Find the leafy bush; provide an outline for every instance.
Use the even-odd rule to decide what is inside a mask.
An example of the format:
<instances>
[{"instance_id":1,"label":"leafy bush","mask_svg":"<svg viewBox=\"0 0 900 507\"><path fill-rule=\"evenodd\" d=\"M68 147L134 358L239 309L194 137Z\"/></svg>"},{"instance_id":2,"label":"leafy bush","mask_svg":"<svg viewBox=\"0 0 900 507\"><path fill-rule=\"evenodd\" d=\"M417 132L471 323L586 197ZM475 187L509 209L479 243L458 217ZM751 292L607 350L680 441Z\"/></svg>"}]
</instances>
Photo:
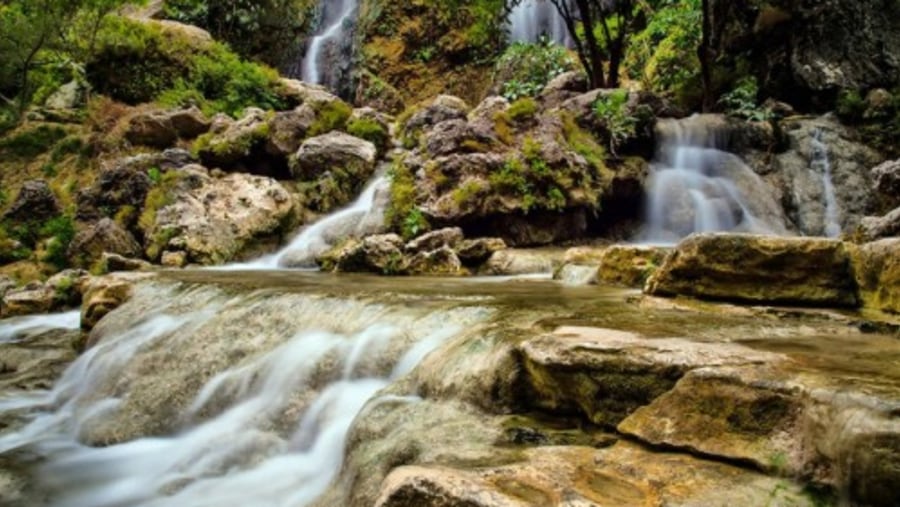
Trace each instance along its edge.
<instances>
[{"instance_id":1,"label":"leafy bush","mask_svg":"<svg viewBox=\"0 0 900 507\"><path fill-rule=\"evenodd\" d=\"M862 119L867 107L866 101L857 90L848 89L850 90L843 90L839 95L836 104L836 111L838 115L847 120L852 121L858 121Z\"/></svg>"},{"instance_id":2,"label":"leafy bush","mask_svg":"<svg viewBox=\"0 0 900 507\"><path fill-rule=\"evenodd\" d=\"M7 156L27 159L36 157L47 152L63 139L67 135L65 130L58 126L54 125L40 125L32 129L21 131L4 139L0 140L0 152Z\"/></svg>"},{"instance_id":3,"label":"leafy bush","mask_svg":"<svg viewBox=\"0 0 900 507\"><path fill-rule=\"evenodd\" d=\"M390 180L390 203L385 214L386 225L392 230L399 232L403 237L408 239L416 236L428 230L429 226L427 219L416 204L416 198L415 177L400 157L396 157L387 173Z\"/></svg>"},{"instance_id":4,"label":"leafy bush","mask_svg":"<svg viewBox=\"0 0 900 507\"><path fill-rule=\"evenodd\" d=\"M168 106L197 104L208 114L223 112L236 116L250 105L267 109L280 109L285 105L277 93L277 73L272 69L242 60L224 45L203 40L192 40L189 34L159 26L115 17L98 35L98 48L96 54L87 67L87 77L96 90L118 100L132 104L156 100Z\"/></svg>"},{"instance_id":5,"label":"leafy bush","mask_svg":"<svg viewBox=\"0 0 900 507\"><path fill-rule=\"evenodd\" d=\"M495 67L495 76L494 81L500 85L503 96L512 102L523 97L532 97L537 96L549 81L565 72L577 69L577 64L572 58L565 47L556 44L543 37L539 43L531 44L518 42L511 45L499 59Z\"/></svg>"},{"instance_id":6,"label":"leafy bush","mask_svg":"<svg viewBox=\"0 0 900 507\"><path fill-rule=\"evenodd\" d=\"M537 102L531 97L522 97L511 104L506 113L509 119L514 122L518 122L532 119L535 115L538 109Z\"/></svg>"},{"instance_id":7,"label":"leafy bush","mask_svg":"<svg viewBox=\"0 0 900 507\"><path fill-rule=\"evenodd\" d=\"M635 134L637 119L627 113L628 92L622 89L599 95L593 106L593 112L603 123L609 135L610 151L615 155L615 149Z\"/></svg>"},{"instance_id":8,"label":"leafy bush","mask_svg":"<svg viewBox=\"0 0 900 507\"><path fill-rule=\"evenodd\" d=\"M324 103L316 112L316 119L308 130L307 135L311 137L342 129L346 126L348 120L352 114L352 108L343 101L338 100Z\"/></svg>"},{"instance_id":9,"label":"leafy bush","mask_svg":"<svg viewBox=\"0 0 900 507\"><path fill-rule=\"evenodd\" d=\"M41 237L48 238L47 249L42 260L62 269L68 266L67 252L69 245L75 236L75 228L73 218L63 215L58 217L50 219L42 226L39 232Z\"/></svg>"},{"instance_id":10,"label":"leafy bush","mask_svg":"<svg viewBox=\"0 0 900 507\"><path fill-rule=\"evenodd\" d=\"M752 77L745 77L737 82L734 89L721 97L719 103L729 115L752 121L765 121L769 120L771 116L770 112L760 107L758 102L759 88L756 79Z\"/></svg>"}]
</instances>

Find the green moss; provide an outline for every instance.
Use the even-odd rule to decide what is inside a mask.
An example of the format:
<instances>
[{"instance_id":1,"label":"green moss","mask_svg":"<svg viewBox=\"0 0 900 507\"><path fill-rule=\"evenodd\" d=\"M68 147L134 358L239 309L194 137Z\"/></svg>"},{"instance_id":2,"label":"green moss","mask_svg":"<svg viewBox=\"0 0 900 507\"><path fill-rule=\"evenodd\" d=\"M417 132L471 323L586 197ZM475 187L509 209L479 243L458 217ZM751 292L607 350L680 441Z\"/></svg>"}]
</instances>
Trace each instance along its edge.
<instances>
[{"instance_id":1,"label":"green moss","mask_svg":"<svg viewBox=\"0 0 900 507\"><path fill-rule=\"evenodd\" d=\"M563 122L563 132L565 140L570 147L577 153L581 155L598 173L603 173L608 172L605 161L606 155L606 151L591 135L580 128L575 119L570 113L562 113L561 118Z\"/></svg>"},{"instance_id":2,"label":"green moss","mask_svg":"<svg viewBox=\"0 0 900 507\"><path fill-rule=\"evenodd\" d=\"M307 136L312 137L327 133L336 130L344 129L348 120L352 114L352 109L349 105L342 101L330 101L322 104L316 111L316 119L310 127Z\"/></svg>"},{"instance_id":3,"label":"green moss","mask_svg":"<svg viewBox=\"0 0 900 507\"><path fill-rule=\"evenodd\" d=\"M0 140L0 151L4 156L23 159L29 159L34 158L49 151L68 135L63 128L56 125L47 125L43 124L34 128L22 130L10 136Z\"/></svg>"},{"instance_id":4,"label":"green moss","mask_svg":"<svg viewBox=\"0 0 900 507\"><path fill-rule=\"evenodd\" d=\"M347 132L352 135L372 142L380 151L384 151L389 146L390 138L388 131L380 122L370 118L357 118L350 121L347 125Z\"/></svg>"},{"instance_id":5,"label":"green moss","mask_svg":"<svg viewBox=\"0 0 900 507\"><path fill-rule=\"evenodd\" d=\"M67 252L69 245L74 238L75 234L74 219L70 216L64 215L50 219L44 223L39 232L40 236L45 238L49 238L43 258L41 260L53 265L59 269L63 269L68 266Z\"/></svg>"},{"instance_id":6,"label":"green moss","mask_svg":"<svg viewBox=\"0 0 900 507\"><path fill-rule=\"evenodd\" d=\"M482 184L474 180L470 180L455 189L452 193L452 198L455 204L461 208L466 206L477 200L477 199L482 193L484 189Z\"/></svg>"},{"instance_id":7,"label":"green moss","mask_svg":"<svg viewBox=\"0 0 900 507\"><path fill-rule=\"evenodd\" d=\"M429 226L426 218L417 205L417 193L415 183L415 177L403 161L402 157L397 157L393 162L388 174L391 182L390 189L391 199L385 215L386 225L392 230L398 232L405 238L414 237L428 230Z\"/></svg>"},{"instance_id":8,"label":"green moss","mask_svg":"<svg viewBox=\"0 0 900 507\"><path fill-rule=\"evenodd\" d=\"M156 224L156 216L158 211L162 208L172 203L173 199L172 193L174 189L181 177L179 171L170 171L163 174L158 184L155 184L148 193L145 199L143 209L138 219L138 225L146 234L155 229Z\"/></svg>"},{"instance_id":9,"label":"green moss","mask_svg":"<svg viewBox=\"0 0 900 507\"><path fill-rule=\"evenodd\" d=\"M520 122L532 120L536 115L538 107L536 100L530 97L523 97L512 103L506 112L509 119L513 122Z\"/></svg>"}]
</instances>

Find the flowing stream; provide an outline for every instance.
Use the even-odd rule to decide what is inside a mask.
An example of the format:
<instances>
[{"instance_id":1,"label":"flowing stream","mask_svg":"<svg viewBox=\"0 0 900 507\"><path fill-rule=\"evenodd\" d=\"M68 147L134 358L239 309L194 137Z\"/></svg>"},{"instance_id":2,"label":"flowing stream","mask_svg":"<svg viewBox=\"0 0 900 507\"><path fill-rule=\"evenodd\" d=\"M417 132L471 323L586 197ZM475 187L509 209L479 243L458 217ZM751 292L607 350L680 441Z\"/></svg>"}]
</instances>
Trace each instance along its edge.
<instances>
[{"instance_id":1,"label":"flowing stream","mask_svg":"<svg viewBox=\"0 0 900 507\"><path fill-rule=\"evenodd\" d=\"M318 497L341 468L345 438L353 420L366 403L416 403L416 394L378 396L378 391L410 371L429 352L442 343L474 331L491 316L491 311L477 306L446 304L440 313L410 305L389 307L374 301L255 290L235 296L216 288L145 284L129 303L103 324L103 339L78 358L50 390L0 399L0 413L26 412L29 423L0 437L0 455L41 455L36 474L52 505L78 507L149 506L306 505ZM167 410L157 403L174 405L177 410Z\"/></svg>"},{"instance_id":2,"label":"flowing stream","mask_svg":"<svg viewBox=\"0 0 900 507\"><path fill-rule=\"evenodd\" d=\"M825 205L824 222L824 235L833 238L839 237L842 231L840 206L837 199L832 177L832 168L827 145L822 140L822 131L817 129L812 139L812 151L811 171L821 175Z\"/></svg>"},{"instance_id":3,"label":"flowing stream","mask_svg":"<svg viewBox=\"0 0 900 507\"><path fill-rule=\"evenodd\" d=\"M570 37L564 21L553 4L549 1L543 0L525 0L514 7L509 16L510 29L510 39L515 42L537 43L543 35L553 42L563 45L570 45Z\"/></svg>"},{"instance_id":4,"label":"flowing stream","mask_svg":"<svg viewBox=\"0 0 900 507\"><path fill-rule=\"evenodd\" d=\"M302 65L302 81L318 84L324 84L334 89L337 84L333 82L333 71L338 67L337 62L348 34L348 26L352 21L357 9L357 2L353 0L322 0L320 5L321 13L319 28L310 40Z\"/></svg>"},{"instance_id":5,"label":"flowing stream","mask_svg":"<svg viewBox=\"0 0 900 507\"><path fill-rule=\"evenodd\" d=\"M783 212L773 197L774 193L762 179L737 156L724 150L727 139L713 117L698 115L684 120L661 121L657 132L662 139L656 161L652 165L648 184L646 222L642 238L646 242L665 244L673 243L693 233L729 231L771 234L784 234L786 230Z\"/></svg>"}]
</instances>

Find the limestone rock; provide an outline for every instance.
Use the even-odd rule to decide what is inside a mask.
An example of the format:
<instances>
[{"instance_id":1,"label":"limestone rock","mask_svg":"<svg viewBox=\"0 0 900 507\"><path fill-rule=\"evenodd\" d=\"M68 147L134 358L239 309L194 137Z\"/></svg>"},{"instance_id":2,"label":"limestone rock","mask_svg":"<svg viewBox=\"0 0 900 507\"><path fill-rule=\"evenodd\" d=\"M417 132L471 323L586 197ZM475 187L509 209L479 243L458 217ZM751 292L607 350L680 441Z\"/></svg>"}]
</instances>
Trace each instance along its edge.
<instances>
[{"instance_id":1,"label":"limestone rock","mask_svg":"<svg viewBox=\"0 0 900 507\"><path fill-rule=\"evenodd\" d=\"M647 294L668 296L681 295L713 299L763 303L817 305L851 307L857 304L854 284L850 270L850 258L843 243L833 240L809 238L788 238L732 234L700 234L691 236L679 244L647 283L645 290Z\"/></svg>"},{"instance_id":2,"label":"limestone rock","mask_svg":"<svg viewBox=\"0 0 900 507\"><path fill-rule=\"evenodd\" d=\"M662 263L670 249L648 246L614 245L605 249L599 263L598 278L599 282L638 288L643 287L645 281Z\"/></svg>"},{"instance_id":3,"label":"limestone rock","mask_svg":"<svg viewBox=\"0 0 900 507\"><path fill-rule=\"evenodd\" d=\"M54 289L47 285L38 282L34 282L19 289L14 289L9 291L4 295L0 309L0 315L4 318L33 314L48 313L53 309L56 302L57 295Z\"/></svg>"},{"instance_id":4,"label":"limestone rock","mask_svg":"<svg viewBox=\"0 0 900 507\"><path fill-rule=\"evenodd\" d=\"M852 248L852 261L856 282L859 288L860 298L867 307L889 312L900 314L900 238L890 238Z\"/></svg>"},{"instance_id":5,"label":"limestone rock","mask_svg":"<svg viewBox=\"0 0 900 507\"><path fill-rule=\"evenodd\" d=\"M76 109L83 104L85 95L85 89L77 80L73 80L59 87L45 102L44 107L50 110L54 110L59 111Z\"/></svg>"},{"instance_id":6,"label":"limestone rock","mask_svg":"<svg viewBox=\"0 0 900 507\"><path fill-rule=\"evenodd\" d=\"M442 122L450 120L465 120L470 108L463 100L456 97L445 95L440 95L433 100L427 106L413 114L401 127L401 133L402 137L414 137L419 133Z\"/></svg>"},{"instance_id":7,"label":"limestone rock","mask_svg":"<svg viewBox=\"0 0 900 507\"><path fill-rule=\"evenodd\" d=\"M900 206L883 217L866 217L861 220L860 224L859 231L863 238L870 241L888 237L893 237L900 236Z\"/></svg>"},{"instance_id":8,"label":"limestone rock","mask_svg":"<svg viewBox=\"0 0 900 507\"><path fill-rule=\"evenodd\" d=\"M187 254L182 251L166 251L162 253L160 260L160 264L165 267L172 268L182 268L186 266L188 262Z\"/></svg>"},{"instance_id":9,"label":"limestone rock","mask_svg":"<svg viewBox=\"0 0 900 507\"><path fill-rule=\"evenodd\" d=\"M551 274L561 262L564 254L562 251L551 251L508 249L504 249L493 253L481 270L483 274L502 276L509 276L537 274Z\"/></svg>"},{"instance_id":10,"label":"limestone rock","mask_svg":"<svg viewBox=\"0 0 900 507\"><path fill-rule=\"evenodd\" d=\"M883 205L887 207L893 207L900 206L900 160L886 162L872 169L872 177L874 181L874 189L878 193Z\"/></svg>"},{"instance_id":11,"label":"limestone rock","mask_svg":"<svg viewBox=\"0 0 900 507\"><path fill-rule=\"evenodd\" d=\"M583 72L577 71L570 71L561 74L552 79L544 88L541 92L540 99L545 106L549 108L558 106L568 99L588 91L588 85L586 76Z\"/></svg>"},{"instance_id":12,"label":"limestone rock","mask_svg":"<svg viewBox=\"0 0 900 507\"><path fill-rule=\"evenodd\" d=\"M127 140L133 144L149 146L159 148L167 148L173 145L179 138L192 139L208 131L210 127L210 122L197 107L181 110L151 110L137 114L130 119L124 135Z\"/></svg>"},{"instance_id":13,"label":"limestone rock","mask_svg":"<svg viewBox=\"0 0 900 507\"><path fill-rule=\"evenodd\" d=\"M339 101L340 99L331 93L323 86L292 79L282 78L279 81L280 87L279 91L280 95L294 102L298 105L308 104L309 105L319 105L330 102Z\"/></svg>"},{"instance_id":14,"label":"limestone rock","mask_svg":"<svg viewBox=\"0 0 900 507\"><path fill-rule=\"evenodd\" d=\"M432 250L421 250L416 253L406 262L404 271L413 275L432 275L455 276L464 274L461 262L456 253L449 246L445 245Z\"/></svg>"},{"instance_id":15,"label":"limestone rock","mask_svg":"<svg viewBox=\"0 0 900 507\"><path fill-rule=\"evenodd\" d=\"M58 200L45 180L29 180L23 184L15 200L4 214L2 219L18 222L34 222L47 220L60 214L61 210Z\"/></svg>"},{"instance_id":16,"label":"limestone rock","mask_svg":"<svg viewBox=\"0 0 900 507\"><path fill-rule=\"evenodd\" d=\"M87 332L94 328L103 317L126 302L132 295L135 283L152 275L133 273L118 273L97 277L93 277L85 282L83 293L81 309L81 328Z\"/></svg>"},{"instance_id":17,"label":"limestone rock","mask_svg":"<svg viewBox=\"0 0 900 507\"><path fill-rule=\"evenodd\" d=\"M269 124L269 128L266 149L270 154L287 158L298 150L309 129L316 120L315 110L307 103L291 111L277 112Z\"/></svg>"},{"instance_id":18,"label":"limestone rock","mask_svg":"<svg viewBox=\"0 0 900 507\"><path fill-rule=\"evenodd\" d=\"M371 272L381 274L399 274L405 270L403 250L403 241L397 234L387 234L369 236L361 240L349 240L316 259L321 268L327 271L358 272Z\"/></svg>"},{"instance_id":19,"label":"limestone rock","mask_svg":"<svg viewBox=\"0 0 900 507\"><path fill-rule=\"evenodd\" d=\"M106 274L116 272L145 271L153 269L153 265L144 259L127 258L121 255L108 253L103 253L100 258L99 262L96 266L101 274Z\"/></svg>"},{"instance_id":20,"label":"limestone rock","mask_svg":"<svg viewBox=\"0 0 900 507\"><path fill-rule=\"evenodd\" d=\"M405 249L409 252L414 252L431 251L445 246L453 248L463 241L463 233L461 229L457 228L445 228L429 232L412 240L406 244Z\"/></svg>"},{"instance_id":21,"label":"limestone rock","mask_svg":"<svg viewBox=\"0 0 900 507\"><path fill-rule=\"evenodd\" d=\"M51 277L44 284L55 292L54 307L70 307L80 305L85 282L86 282L90 273L82 269L68 269L58 273Z\"/></svg>"},{"instance_id":22,"label":"limestone rock","mask_svg":"<svg viewBox=\"0 0 900 507\"><path fill-rule=\"evenodd\" d=\"M158 259L162 251L185 251L190 262L206 265L227 262L258 241L280 234L282 226L291 218L294 202L289 193L276 181L269 178L240 173L228 174L222 177L211 177L200 168L188 167L180 172L181 178L171 191L171 203L157 210L154 223L144 231L146 252L149 259Z\"/></svg>"},{"instance_id":23,"label":"limestone rock","mask_svg":"<svg viewBox=\"0 0 900 507\"><path fill-rule=\"evenodd\" d=\"M106 253L117 254L126 257L140 257L142 249L132 234L120 226L114 221L108 218L104 218L80 231L73 239L68 248L67 255L73 265L80 267L88 267L101 258L102 254Z\"/></svg>"},{"instance_id":24,"label":"limestone rock","mask_svg":"<svg viewBox=\"0 0 900 507\"><path fill-rule=\"evenodd\" d=\"M342 132L332 132L305 140L290 162L292 176L304 183L301 187L305 194L307 207L319 212L326 212L349 202L358 195L366 181L370 178L374 171L377 151L373 143Z\"/></svg>"},{"instance_id":25,"label":"limestone rock","mask_svg":"<svg viewBox=\"0 0 900 507\"><path fill-rule=\"evenodd\" d=\"M263 174L273 172L266 167L267 161L264 157L266 143L269 133L269 115L264 111L257 108L247 108L241 118L237 121L229 124L220 132L214 130L198 139L195 144L196 151L202 163L208 167Z\"/></svg>"},{"instance_id":26,"label":"limestone rock","mask_svg":"<svg viewBox=\"0 0 900 507\"><path fill-rule=\"evenodd\" d=\"M506 244L501 238L476 238L463 240L456 249L457 255L462 263L467 266L477 266L487 261L495 252L506 249Z\"/></svg>"}]
</instances>

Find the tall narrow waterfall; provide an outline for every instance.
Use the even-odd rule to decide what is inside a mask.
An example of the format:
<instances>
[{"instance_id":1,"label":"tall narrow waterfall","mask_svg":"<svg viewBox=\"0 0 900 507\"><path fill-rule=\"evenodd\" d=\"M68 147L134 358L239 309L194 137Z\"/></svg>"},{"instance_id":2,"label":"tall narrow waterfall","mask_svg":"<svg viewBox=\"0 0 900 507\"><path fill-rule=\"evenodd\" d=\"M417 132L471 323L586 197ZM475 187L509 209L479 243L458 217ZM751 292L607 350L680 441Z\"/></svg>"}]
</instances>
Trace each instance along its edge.
<instances>
[{"instance_id":1,"label":"tall narrow waterfall","mask_svg":"<svg viewBox=\"0 0 900 507\"><path fill-rule=\"evenodd\" d=\"M672 243L692 233L727 231L784 234L786 229L783 211L774 198L774 193L762 179L738 157L721 149L725 143L722 127L716 116L698 115L684 120L671 120L659 122L658 132L661 142L657 159L652 165L647 192L648 198L645 229L642 240L655 243Z\"/></svg>"},{"instance_id":2,"label":"tall narrow waterfall","mask_svg":"<svg viewBox=\"0 0 900 507\"><path fill-rule=\"evenodd\" d=\"M823 186L824 210L824 235L828 237L839 237L842 231L840 215L841 211L837 199L832 177L832 170L828 147L822 140L822 131L817 129L812 140L812 150L811 171L821 175Z\"/></svg>"},{"instance_id":3,"label":"tall narrow waterfall","mask_svg":"<svg viewBox=\"0 0 900 507\"><path fill-rule=\"evenodd\" d=\"M350 33L357 11L358 4L356 0L321 0L320 7L321 12L320 17L319 28L310 40L302 65L302 79L307 82L325 85L334 90L338 90L341 86L341 81L348 73L349 67L351 38Z\"/></svg>"},{"instance_id":4,"label":"tall narrow waterfall","mask_svg":"<svg viewBox=\"0 0 900 507\"><path fill-rule=\"evenodd\" d=\"M549 0L524 0L513 9L510 14L510 37L512 41L533 43L538 41L541 36L547 36L551 41L564 45L569 45L570 37L564 22L556 8Z\"/></svg>"}]
</instances>

